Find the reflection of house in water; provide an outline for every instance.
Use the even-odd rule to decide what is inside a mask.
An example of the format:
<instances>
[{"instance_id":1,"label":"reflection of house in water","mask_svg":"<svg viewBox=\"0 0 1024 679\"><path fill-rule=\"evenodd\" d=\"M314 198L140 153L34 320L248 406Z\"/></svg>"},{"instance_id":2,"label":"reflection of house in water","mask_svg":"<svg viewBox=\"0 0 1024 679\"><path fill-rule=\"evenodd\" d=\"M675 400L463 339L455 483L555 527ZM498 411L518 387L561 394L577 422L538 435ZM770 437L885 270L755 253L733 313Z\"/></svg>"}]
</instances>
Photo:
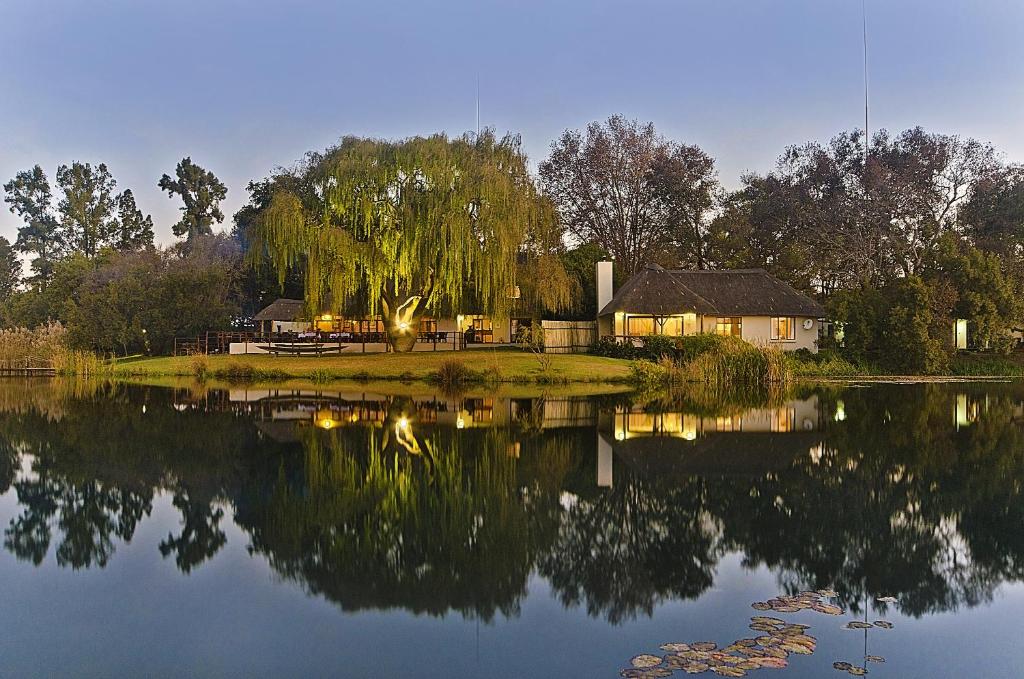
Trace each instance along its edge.
<instances>
[{"instance_id":1,"label":"reflection of house in water","mask_svg":"<svg viewBox=\"0 0 1024 679\"><path fill-rule=\"evenodd\" d=\"M405 397L396 397L379 393L302 389L252 389L239 388L230 390L226 406L236 412L243 412L253 417L261 431L278 440L296 440L299 426L315 426L326 430L349 426L383 427L390 416L400 415L412 423L443 426L464 429L484 427L505 427L517 424L543 429L562 427L593 427L597 420L597 406L592 400L573 398L454 397L432 392Z\"/></svg>"},{"instance_id":2,"label":"reflection of house in water","mask_svg":"<svg viewBox=\"0 0 1024 679\"><path fill-rule=\"evenodd\" d=\"M705 415L682 412L647 412L640 408L621 408L601 416L600 423L598 480L600 485L611 485L613 455L640 473L662 477L702 475L761 475L789 467L797 457L805 455L822 441L822 425L817 395L809 398L789 400L777 406L748 409L720 415Z\"/></svg>"}]
</instances>

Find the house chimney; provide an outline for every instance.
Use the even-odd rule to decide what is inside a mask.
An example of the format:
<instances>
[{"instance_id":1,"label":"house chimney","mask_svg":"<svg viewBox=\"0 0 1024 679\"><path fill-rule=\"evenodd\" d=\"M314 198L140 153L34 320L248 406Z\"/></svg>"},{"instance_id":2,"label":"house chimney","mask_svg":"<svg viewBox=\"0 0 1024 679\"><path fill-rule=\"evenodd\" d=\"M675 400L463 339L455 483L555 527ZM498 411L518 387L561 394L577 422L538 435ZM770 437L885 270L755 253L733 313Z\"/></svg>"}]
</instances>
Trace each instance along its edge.
<instances>
[{"instance_id":1,"label":"house chimney","mask_svg":"<svg viewBox=\"0 0 1024 679\"><path fill-rule=\"evenodd\" d=\"M613 294L613 261L600 261L596 263L596 285L597 307L595 311L595 316L612 300Z\"/></svg>"}]
</instances>

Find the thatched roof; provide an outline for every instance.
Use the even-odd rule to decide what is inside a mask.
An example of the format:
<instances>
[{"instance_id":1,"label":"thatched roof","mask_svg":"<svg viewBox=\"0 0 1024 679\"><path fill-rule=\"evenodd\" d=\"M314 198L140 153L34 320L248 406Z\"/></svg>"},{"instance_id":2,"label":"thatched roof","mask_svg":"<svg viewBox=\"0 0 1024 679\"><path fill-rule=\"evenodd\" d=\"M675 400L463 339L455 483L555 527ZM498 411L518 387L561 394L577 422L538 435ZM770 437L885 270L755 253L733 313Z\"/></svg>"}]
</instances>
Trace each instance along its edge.
<instances>
[{"instance_id":1,"label":"thatched roof","mask_svg":"<svg viewBox=\"0 0 1024 679\"><path fill-rule=\"evenodd\" d=\"M263 321L295 321L305 317L304 300L282 298L276 300L254 316L253 320L258 322Z\"/></svg>"},{"instance_id":2,"label":"thatched roof","mask_svg":"<svg viewBox=\"0 0 1024 679\"><path fill-rule=\"evenodd\" d=\"M668 270L654 264L637 273L620 287L610 302L599 312L601 316L617 312L662 316L692 312L700 314L725 316L736 315L804 316L819 317L824 315L824 309L818 302L760 269L710 271Z\"/></svg>"}]
</instances>

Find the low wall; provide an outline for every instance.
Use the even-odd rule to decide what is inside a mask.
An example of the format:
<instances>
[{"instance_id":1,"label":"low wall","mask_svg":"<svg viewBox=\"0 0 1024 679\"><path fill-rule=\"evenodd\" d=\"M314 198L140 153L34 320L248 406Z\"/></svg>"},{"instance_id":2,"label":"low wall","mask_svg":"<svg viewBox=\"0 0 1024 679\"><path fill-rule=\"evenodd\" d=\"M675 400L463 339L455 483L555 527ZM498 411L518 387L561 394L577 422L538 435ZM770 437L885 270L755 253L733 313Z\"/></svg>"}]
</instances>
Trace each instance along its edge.
<instances>
[{"instance_id":1,"label":"low wall","mask_svg":"<svg viewBox=\"0 0 1024 679\"><path fill-rule=\"evenodd\" d=\"M359 353L385 353L389 347L386 343L324 343L320 345L325 351L325 355L331 355ZM230 343L228 352L233 355L250 354L273 354L273 345L266 343ZM454 345L445 343L436 344L425 342L418 342L412 350L418 352L441 351L454 351ZM315 353L298 353L282 350L276 354L285 356L289 355L315 356ZM340 351L334 351L340 347Z\"/></svg>"}]
</instances>

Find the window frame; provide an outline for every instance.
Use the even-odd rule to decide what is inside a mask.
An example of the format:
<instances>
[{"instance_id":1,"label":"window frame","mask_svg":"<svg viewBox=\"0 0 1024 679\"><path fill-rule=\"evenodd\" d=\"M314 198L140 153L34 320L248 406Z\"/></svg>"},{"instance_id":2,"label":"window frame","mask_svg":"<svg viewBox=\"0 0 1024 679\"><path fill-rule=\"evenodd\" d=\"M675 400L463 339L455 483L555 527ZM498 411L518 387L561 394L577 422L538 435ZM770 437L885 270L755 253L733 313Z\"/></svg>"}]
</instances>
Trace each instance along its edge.
<instances>
[{"instance_id":1,"label":"window frame","mask_svg":"<svg viewBox=\"0 0 1024 679\"><path fill-rule=\"evenodd\" d=\"M732 316L730 317L716 317L715 334L722 336L734 336L742 339L742 316ZM727 325L731 330L727 333L721 330Z\"/></svg>"},{"instance_id":2,"label":"window frame","mask_svg":"<svg viewBox=\"0 0 1024 679\"><path fill-rule=\"evenodd\" d=\"M791 342L796 341L796 316L772 316L770 322L770 340L778 342ZM782 335L780 322L785 319L788 325L788 331L785 337Z\"/></svg>"}]
</instances>

